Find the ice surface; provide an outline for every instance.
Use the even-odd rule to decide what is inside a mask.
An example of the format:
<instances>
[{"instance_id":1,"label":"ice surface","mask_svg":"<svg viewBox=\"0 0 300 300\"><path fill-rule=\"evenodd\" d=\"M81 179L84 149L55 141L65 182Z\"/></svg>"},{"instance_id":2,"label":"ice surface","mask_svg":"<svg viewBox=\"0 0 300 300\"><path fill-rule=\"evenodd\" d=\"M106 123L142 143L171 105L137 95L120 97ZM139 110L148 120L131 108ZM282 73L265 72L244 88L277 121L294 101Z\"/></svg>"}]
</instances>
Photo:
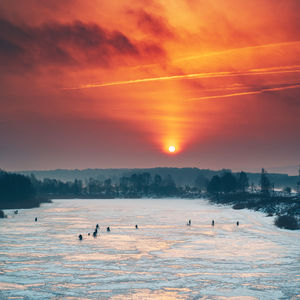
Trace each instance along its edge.
<instances>
[{"instance_id":1,"label":"ice surface","mask_svg":"<svg viewBox=\"0 0 300 300\"><path fill-rule=\"evenodd\" d=\"M19 210L18 216L9 210L4 211L10 217L0 220L0 299L149 299L279 299L300 299L300 232L278 229L273 224L273 218L267 218L262 213L245 210L233 210L228 207L211 205L204 200L154 199L115 200L56 200L39 208L28 210ZM100 231L96 239L91 236L97 223L100 227ZM186 226L188 219L192 219L192 226ZM215 219L215 227L211 226L211 219ZM83 240L79 241L78 234L83 234ZM111 232L106 232L107 225L111 227ZM34 222L34 217L38 217L38 221ZM241 224L236 226L237 219ZM140 229L134 228L137 223Z\"/></svg>"}]
</instances>

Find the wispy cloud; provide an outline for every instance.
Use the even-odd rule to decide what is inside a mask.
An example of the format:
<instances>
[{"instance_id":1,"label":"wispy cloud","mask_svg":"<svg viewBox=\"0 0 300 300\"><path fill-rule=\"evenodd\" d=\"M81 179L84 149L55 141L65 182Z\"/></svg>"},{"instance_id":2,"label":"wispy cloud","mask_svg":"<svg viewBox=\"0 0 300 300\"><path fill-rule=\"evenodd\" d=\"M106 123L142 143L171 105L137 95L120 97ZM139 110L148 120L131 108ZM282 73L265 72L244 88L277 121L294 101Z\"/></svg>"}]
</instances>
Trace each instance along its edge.
<instances>
[{"instance_id":1,"label":"wispy cloud","mask_svg":"<svg viewBox=\"0 0 300 300\"><path fill-rule=\"evenodd\" d=\"M291 73L300 73L300 65L295 65L293 66L283 66L277 67L256 69L252 69L247 71L231 71L217 72L201 73L187 74L183 74L168 76L155 77L135 79L129 80L109 82L101 83L85 84L75 87L66 87L62 89L70 90L96 88L125 85L138 84L152 82L174 80L185 80L194 79L211 78L228 77L243 76L266 75L278 74Z\"/></svg>"},{"instance_id":2,"label":"wispy cloud","mask_svg":"<svg viewBox=\"0 0 300 300\"><path fill-rule=\"evenodd\" d=\"M233 93L227 94L217 95L209 96L205 96L187 99L190 101L193 101L210 100L235 97L240 96L244 96L260 94L267 92L273 92L291 89L295 89L300 88L300 84L293 84L289 85L278 87L264 88L256 90L240 92Z\"/></svg>"},{"instance_id":3,"label":"wispy cloud","mask_svg":"<svg viewBox=\"0 0 300 300\"><path fill-rule=\"evenodd\" d=\"M281 46L295 46L299 45L300 47L300 41L289 41L289 42L269 43L268 44L256 45L227 49L220 51L213 51L199 55L194 55L182 57L175 60L173 61L176 62L181 62L200 59L204 57L216 56L221 55L237 52L240 52L244 50L255 50L273 48L277 48Z\"/></svg>"}]
</instances>

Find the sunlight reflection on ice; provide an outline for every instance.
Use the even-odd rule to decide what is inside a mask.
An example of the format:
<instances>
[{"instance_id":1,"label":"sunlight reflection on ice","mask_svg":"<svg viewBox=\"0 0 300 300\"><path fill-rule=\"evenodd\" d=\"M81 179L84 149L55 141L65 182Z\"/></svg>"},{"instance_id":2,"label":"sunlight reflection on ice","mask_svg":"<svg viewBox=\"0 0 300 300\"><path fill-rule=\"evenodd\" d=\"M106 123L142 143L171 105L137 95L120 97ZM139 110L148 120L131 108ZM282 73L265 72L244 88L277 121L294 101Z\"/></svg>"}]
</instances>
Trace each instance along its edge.
<instances>
[{"instance_id":1,"label":"sunlight reflection on ice","mask_svg":"<svg viewBox=\"0 0 300 300\"><path fill-rule=\"evenodd\" d=\"M236 300L271 299L298 299L300 272L299 252L300 244L300 233L283 230L273 227L273 218L266 218L262 213L247 211L235 211L228 207L210 205L203 200L134 199L134 200L58 200L31 210L21 210L16 217L12 211L6 211L9 217L0 221L0 234L1 238L0 251L0 299L8 299L14 297L18 299L92 299L197 299ZM93 232L96 224L100 225L99 235L95 238L87 234ZM192 218L192 226L188 227L185 222ZM210 225L212 218L216 220L214 228ZM83 236L83 241L77 240L80 232ZM106 226L111 226L111 232L106 232ZM235 225L237 220L241 221L239 228ZM135 229L135 224L139 224L139 230ZM38 215L38 222L33 221Z\"/></svg>"}]
</instances>

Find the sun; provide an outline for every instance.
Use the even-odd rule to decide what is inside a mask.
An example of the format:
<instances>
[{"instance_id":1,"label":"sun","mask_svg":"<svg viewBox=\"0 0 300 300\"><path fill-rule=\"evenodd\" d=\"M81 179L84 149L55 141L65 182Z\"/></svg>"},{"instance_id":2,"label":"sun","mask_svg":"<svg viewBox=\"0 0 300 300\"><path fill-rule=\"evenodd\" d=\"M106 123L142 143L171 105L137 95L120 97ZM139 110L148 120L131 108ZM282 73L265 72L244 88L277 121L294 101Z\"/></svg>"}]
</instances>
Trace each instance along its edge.
<instances>
[{"instance_id":1,"label":"sun","mask_svg":"<svg viewBox=\"0 0 300 300\"><path fill-rule=\"evenodd\" d=\"M169 146L168 150L169 148L169 152L173 153L174 151L175 153L176 148L173 146Z\"/></svg>"}]
</instances>

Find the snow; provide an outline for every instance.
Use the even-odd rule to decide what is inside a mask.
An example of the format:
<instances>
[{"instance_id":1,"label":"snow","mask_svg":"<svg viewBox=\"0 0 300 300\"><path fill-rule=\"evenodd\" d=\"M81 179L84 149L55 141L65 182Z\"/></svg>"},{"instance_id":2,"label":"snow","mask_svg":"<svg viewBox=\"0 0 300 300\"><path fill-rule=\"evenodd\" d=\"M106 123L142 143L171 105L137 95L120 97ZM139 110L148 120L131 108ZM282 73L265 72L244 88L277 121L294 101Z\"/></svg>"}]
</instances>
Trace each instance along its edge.
<instances>
[{"instance_id":1,"label":"snow","mask_svg":"<svg viewBox=\"0 0 300 300\"><path fill-rule=\"evenodd\" d=\"M234 210L229 207L212 205L203 199L195 200L169 199L143 199L125 200L55 200L36 209L20 210L18 216L11 210L5 210L9 218L0 220L0 300L12 297L34 299L60 298L69 299L199 299L289 299L299 297L300 285L300 263L299 259L300 239L300 232L280 229L273 226L274 218L266 217L263 213L246 210ZM91 235L97 223L100 227L100 232L96 239ZM186 226L188 219L192 219L192 226ZM211 219L215 219L215 227L211 226ZM83 240L79 241L78 234L83 234ZM106 232L107 225L111 227L111 232ZM34 217L38 217L38 221L34 222ZM237 219L241 224L236 226ZM140 229L134 228L137 223Z\"/></svg>"}]
</instances>

